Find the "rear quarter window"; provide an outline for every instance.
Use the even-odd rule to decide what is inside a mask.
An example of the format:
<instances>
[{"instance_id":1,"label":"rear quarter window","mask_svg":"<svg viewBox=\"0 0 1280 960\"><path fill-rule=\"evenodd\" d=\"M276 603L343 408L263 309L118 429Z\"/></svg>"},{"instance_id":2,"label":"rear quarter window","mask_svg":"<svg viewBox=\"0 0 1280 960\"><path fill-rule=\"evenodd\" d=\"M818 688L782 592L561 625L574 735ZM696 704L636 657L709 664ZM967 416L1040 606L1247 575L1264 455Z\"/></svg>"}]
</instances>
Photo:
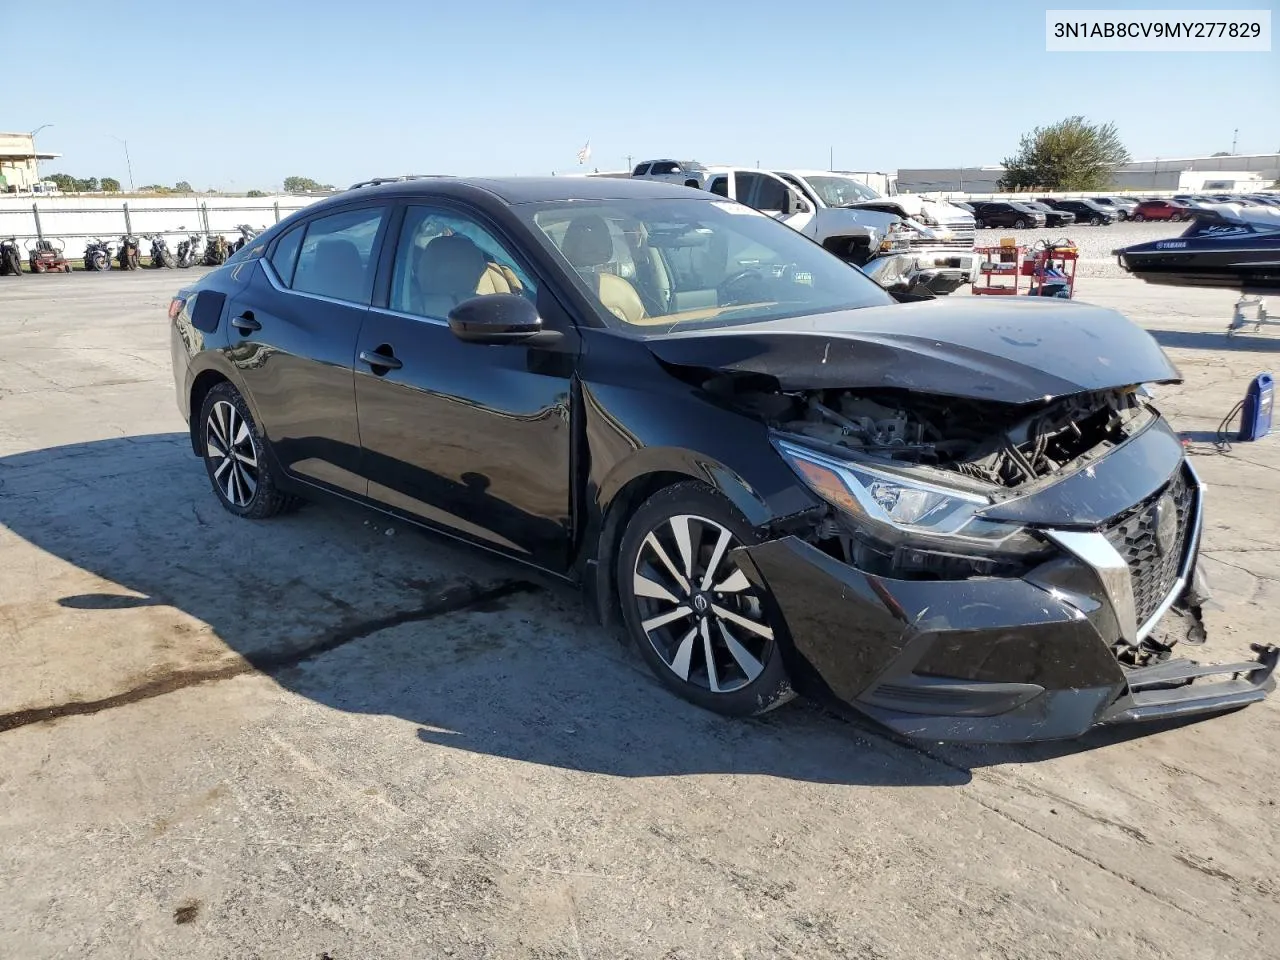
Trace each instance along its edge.
<instances>
[{"instance_id":1,"label":"rear quarter window","mask_svg":"<svg viewBox=\"0 0 1280 960\"><path fill-rule=\"evenodd\" d=\"M298 252L305 230L305 224L294 228L283 235L278 241L269 259L277 276L285 286L291 286Z\"/></svg>"}]
</instances>

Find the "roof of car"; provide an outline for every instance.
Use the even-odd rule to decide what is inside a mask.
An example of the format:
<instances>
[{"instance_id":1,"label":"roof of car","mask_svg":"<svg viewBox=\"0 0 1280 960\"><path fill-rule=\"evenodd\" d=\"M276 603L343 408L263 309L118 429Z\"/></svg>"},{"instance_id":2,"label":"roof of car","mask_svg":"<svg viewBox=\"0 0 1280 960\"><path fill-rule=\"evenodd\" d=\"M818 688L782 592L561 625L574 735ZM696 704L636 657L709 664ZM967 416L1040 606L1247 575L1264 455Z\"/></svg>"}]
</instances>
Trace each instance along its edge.
<instances>
[{"instance_id":1,"label":"roof of car","mask_svg":"<svg viewBox=\"0 0 1280 960\"><path fill-rule=\"evenodd\" d=\"M392 193L401 195L462 193L469 187L485 191L509 204L565 200L601 200L635 198L695 198L707 199L707 194L685 186L643 179L589 177L585 176L488 178L484 177L437 177L433 176L391 181L358 187L337 196L348 196L355 192L366 193Z\"/></svg>"}]
</instances>

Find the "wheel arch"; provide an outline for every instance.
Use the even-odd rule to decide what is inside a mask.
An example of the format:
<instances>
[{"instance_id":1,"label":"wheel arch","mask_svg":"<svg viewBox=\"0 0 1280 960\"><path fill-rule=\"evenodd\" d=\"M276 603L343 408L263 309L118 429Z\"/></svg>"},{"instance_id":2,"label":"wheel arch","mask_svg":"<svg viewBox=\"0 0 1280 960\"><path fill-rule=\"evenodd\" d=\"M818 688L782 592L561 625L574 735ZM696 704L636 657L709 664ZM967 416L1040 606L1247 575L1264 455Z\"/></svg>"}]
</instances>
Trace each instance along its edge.
<instances>
[{"instance_id":1,"label":"wheel arch","mask_svg":"<svg viewBox=\"0 0 1280 960\"><path fill-rule=\"evenodd\" d=\"M222 356L211 351L201 355L204 362L199 370L193 369L188 398L188 418L189 435L193 452L198 456L204 456L199 437L199 418L203 403L208 394L220 382L230 383L243 397L259 427L266 433L267 428L262 419L255 401L225 362L218 363Z\"/></svg>"},{"instance_id":2,"label":"wheel arch","mask_svg":"<svg viewBox=\"0 0 1280 960\"><path fill-rule=\"evenodd\" d=\"M582 580L590 606L601 624L612 630L622 624L613 570L628 522L642 504L659 491L681 482L696 481L719 493L732 503L752 525L761 525L774 515L764 500L748 481L726 466L692 450L674 447L644 447L614 467L599 484L589 508L593 515L583 547L584 558Z\"/></svg>"}]
</instances>

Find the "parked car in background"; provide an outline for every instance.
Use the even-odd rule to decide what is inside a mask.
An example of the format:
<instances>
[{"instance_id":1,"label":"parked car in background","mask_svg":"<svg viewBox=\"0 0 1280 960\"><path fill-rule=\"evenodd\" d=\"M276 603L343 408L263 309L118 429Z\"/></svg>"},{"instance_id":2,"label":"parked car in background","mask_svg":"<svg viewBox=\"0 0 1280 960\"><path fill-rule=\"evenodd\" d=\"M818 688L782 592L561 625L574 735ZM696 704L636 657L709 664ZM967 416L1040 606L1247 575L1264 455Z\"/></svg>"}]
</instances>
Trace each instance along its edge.
<instances>
[{"instance_id":1,"label":"parked car in background","mask_svg":"<svg viewBox=\"0 0 1280 960\"><path fill-rule=\"evenodd\" d=\"M1119 213L1114 209L1110 209L1089 199L1070 199L1044 198L1040 201L1055 209L1068 211L1074 214L1077 223L1087 223L1093 225L1109 225L1119 219Z\"/></svg>"},{"instance_id":2,"label":"parked car in background","mask_svg":"<svg viewBox=\"0 0 1280 960\"><path fill-rule=\"evenodd\" d=\"M1073 213L1063 210L1058 210L1038 201L1019 201L1025 206L1043 213L1046 219L1045 227L1056 227L1069 225L1076 222L1076 218Z\"/></svg>"},{"instance_id":3,"label":"parked car in background","mask_svg":"<svg viewBox=\"0 0 1280 960\"><path fill-rule=\"evenodd\" d=\"M1001 227L1018 229L1045 227L1047 220L1046 214L1019 201L980 201L973 203L976 226L981 227Z\"/></svg>"},{"instance_id":4,"label":"parked car in background","mask_svg":"<svg viewBox=\"0 0 1280 960\"><path fill-rule=\"evenodd\" d=\"M1172 199L1181 203L1191 211L1210 209L1214 205L1214 201L1203 195L1175 195Z\"/></svg>"},{"instance_id":5,"label":"parked car in background","mask_svg":"<svg viewBox=\"0 0 1280 960\"><path fill-rule=\"evenodd\" d=\"M1193 215L1193 209L1186 204L1176 200L1164 199L1148 199L1140 202L1130 217L1134 221L1180 221L1190 219Z\"/></svg>"},{"instance_id":6,"label":"parked car in background","mask_svg":"<svg viewBox=\"0 0 1280 960\"><path fill-rule=\"evenodd\" d=\"M168 310L176 401L215 498L232 516L260 522L319 497L358 502L581 586L596 617L620 628L664 687L702 708L733 716L761 714L805 691L841 703L905 735L934 740L1025 741L1074 737L1097 725L1222 712L1260 700L1274 687L1275 649L1256 644L1257 664L1200 665L1181 654L1205 633L1199 610L1210 597L1199 565L1204 491L1172 426L1138 386L1182 379L1152 336L1116 312L1079 302L942 298L905 303L774 219L706 192L628 179L427 177L375 181L318 201L280 222L175 296Z\"/></svg>"},{"instance_id":7,"label":"parked car in background","mask_svg":"<svg viewBox=\"0 0 1280 960\"><path fill-rule=\"evenodd\" d=\"M695 161L663 159L665 160L644 161L636 165L631 174L632 179L647 179L687 186L701 188L705 186L707 167Z\"/></svg>"},{"instance_id":8,"label":"parked car in background","mask_svg":"<svg viewBox=\"0 0 1280 960\"><path fill-rule=\"evenodd\" d=\"M1090 198L1096 203L1110 210L1115 210L1118 220L1128 220L1139 202L1136 198L1112 196L1097 196Z\"/></svg>"},{"instance_id":9,"label":"parked car in background","mask_svg":"<svg viewBox=\"0 0 1280 960\"><path fill-rule=\"evenodd\" d=\"M817 211L816 233L825 233L824 218L833 223L846 211L876 212L901 218L911 226L910 252L915 256L920 281L935 293L947 293L972 280L978 259L973 253L975 238L975 222L972 213L945 201L913 194L884 195L848 174L830 171L792 170L774 170L774 174L798 191Z\"/></svg>"}]
</instances>

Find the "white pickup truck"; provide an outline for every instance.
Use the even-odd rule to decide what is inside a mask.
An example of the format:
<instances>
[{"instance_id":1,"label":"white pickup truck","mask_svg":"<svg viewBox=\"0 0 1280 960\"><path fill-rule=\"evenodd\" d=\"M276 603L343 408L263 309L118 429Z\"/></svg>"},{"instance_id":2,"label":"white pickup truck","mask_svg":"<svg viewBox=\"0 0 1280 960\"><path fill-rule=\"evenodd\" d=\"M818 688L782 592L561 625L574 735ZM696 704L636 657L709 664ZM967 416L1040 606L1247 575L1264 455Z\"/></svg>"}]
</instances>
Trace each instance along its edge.
<instances>
[{"instance_id":1,"label":"white pickup truck","mask_svg":"<svg viewBox=\"0 0 1280 960\"><path fill-rule=\"evenodd\" d=\"M777 170L772 172L791 186L815 209L816 231L825 235L836 229L850 211L874 211L897 216L909 221L916 233L910 244L922 280L934 293L948 293L973 279L979 259L974 252L976 229L973 215L944 201L909 194L884 196L849 175L831 171Z\"/></svg>"},{"instance_id":2,"label":"white pickup truck","mask_svg":"<svg viewBox=\"0 0 1280 960\"><path fill-rule=\"evenodd\" d=\"M715 166L704 169L702 188L745 204L781 220L842 258L860 267L889 250L910 244L909 252L919 260L918 245L942 241L942 237L932 228L902 214L872 207L826 206L774 172L744 168ZM963 282L960 267L936 266L929 257L928 267L917 266L913 278L934 293L949 293ZM947 263L960 260L956 255L948 254Z\"/></svg>"}]
</instances>

